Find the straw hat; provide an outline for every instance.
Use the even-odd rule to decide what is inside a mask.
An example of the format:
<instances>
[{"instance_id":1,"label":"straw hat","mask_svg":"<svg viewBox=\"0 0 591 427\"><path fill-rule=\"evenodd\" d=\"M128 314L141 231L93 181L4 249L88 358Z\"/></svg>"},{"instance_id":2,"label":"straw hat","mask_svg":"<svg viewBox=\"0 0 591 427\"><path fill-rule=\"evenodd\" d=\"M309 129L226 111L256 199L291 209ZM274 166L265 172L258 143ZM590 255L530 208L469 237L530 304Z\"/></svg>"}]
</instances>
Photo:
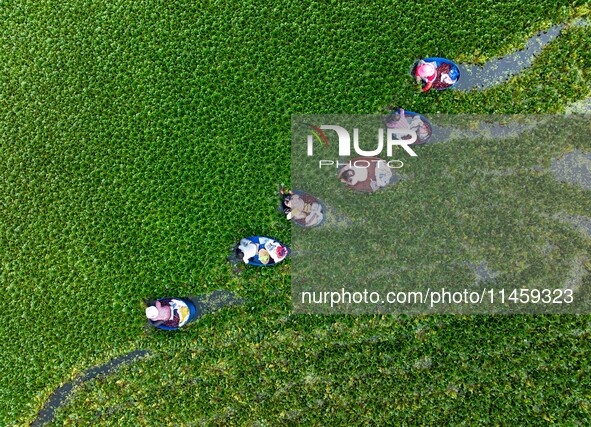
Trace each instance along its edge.
<instances>
[{"instance_id":1,"label":"straw hat","mask_svg":"<svg viewBox=\"0 0 591 427\"><path fill-rule=\"evenodd\" d=\"M261 249L258 254L259 261L263 264L268 264L270 259L270 255L269 252L265 249Z\"/></svg>"},{"instance_id":2,"label":"straw hat","mask_svg":"<svg viewBox=\"0 0 591 427\"><path fill-rule=\"evenodd\" d=\"M153 306L150 306L146 308L146 317L151 320L155 320L158 316L159 315L159 311L157 307Z\"/></svg>"},{"instance_id":3,"label":"straw hat","mask_svg":"<svg viewBox=\"0 0 591 427\"><path fill-rule=\"evenodd\" d=\"M419 77L424 78L428 78L436 74L436 69L432 64L423 62L417 67L416 71L416 75Z\"/></svg>"}]
</instances>

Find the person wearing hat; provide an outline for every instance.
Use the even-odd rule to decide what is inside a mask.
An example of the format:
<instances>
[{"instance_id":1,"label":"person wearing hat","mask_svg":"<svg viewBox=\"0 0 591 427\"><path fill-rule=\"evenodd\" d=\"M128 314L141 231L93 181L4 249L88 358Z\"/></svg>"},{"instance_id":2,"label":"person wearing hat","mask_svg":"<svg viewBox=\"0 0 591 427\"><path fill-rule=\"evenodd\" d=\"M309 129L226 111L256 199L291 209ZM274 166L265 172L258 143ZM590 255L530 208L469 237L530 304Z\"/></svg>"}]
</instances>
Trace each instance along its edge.
<instances>
[{"instance_id":1,"label":"person wearing hat","mask_svg":"<svg viewBox=\"0 0 591 427\"><path fill-rule=\"evenodd\" d=\"M165 298L158 300L148 306L145 311L146 316L153 326L159 327L163 326L168 329L176 329L186 324L190 319L190 310L186 302L180 299L174 298Z\"/></svg>"},{"instance_id":2,"label":"person wearing hat","mask_svg":"<svg viewBox=\"0 0 591 427\"><path fill-rule=\"evenodd\" d=\"M280 193L282 196L282 208L288 220L293 220L297 222L301 225L312 226L319 224L324 219L324 215L321 204L314 201L306 202L305 198L294 192L281 189Z\"/></svg>"},{"instance_id":3,"label":"person wearing hat","mask_svg":"<svg viewBox=\"0 0 591 427\"><path fill-rule=\"evenodd\" d=\"M454 78L455 74L452 70L450 65L446 63L441 63L438 67L436 62L427 62L423 60L420 60L417 65L415 72L417 82L423 82L424 86L422 90L424 92L428 91L430 88L441 89L451 86L456 82L457 78Z\"/></svg>"},{"instance_id":4,"label":"person wearing hat","mask_svg":"<svg viewBox=\"0 0 591 427\"><path fill-rule=\"evenodd\" d=\"M238 249L242 255L242 259L245 264L249 264L249 260L253 258L258 254L259 244L255 243L249 239L243 238L240 242Z\"/></svg>"},{"instance_id":5,"label":"person wearing hat","mask_svg":"<svg viewBox=\"0 0 591 427\"><path fill-rule=\"evenodd\" d=\"M273 265L281 261L287 256L288 252L287 248L278 242L268 237L256 236L257 243L251 239L253 238L246 238L242 239L236 249L238 254L238 259L240 259L246 264L254 263L255 265L260 262L263 266Z\"/></svg>"},{"instance_id":6,"label":"person wearing hat","mask_svg":"<svg viewBox=\"0 0 591 427\"><path fill-rule=\"evenodd\" d=\"M425 62L424 60L420 60L416 68L416 78L418 83L424 82L424 86L422 90L424 93L431 88L437 77L437 66L435 62Z\"/></svg>"},{"instance_id":7,"label":"person wearing hat","mask_svg":"<svg viewBox=\"0 0 591 427\"><path fill-rule=\"evenodd\" d=\"M264 245L263 249L259 250L258 256L260 261L266 264L268 263L273 264L277 263L281 261L286 257L288 252L285 246L278 242L272 239L263 237L259 239L259 242ZM263 258L267 261L264 261L260 258Z\"/></svg>"},{"instance_id":8,"label":"person wearing hat","mask_svg":"<svg viewBox=\"0 0 591 427\"><path fill-rule=\"evenodd\" d=\"M412 113L410 121L409 121L405 110L401 108L396 108L391 114L386 117L385 122L386 127L395 129L414 130L417 137L416 144L424 142L430 137L430 129L423 121L420 115ZM410 134L398 134L399 139L411 139L412 135Z\"/></svg>"}]
</instances>

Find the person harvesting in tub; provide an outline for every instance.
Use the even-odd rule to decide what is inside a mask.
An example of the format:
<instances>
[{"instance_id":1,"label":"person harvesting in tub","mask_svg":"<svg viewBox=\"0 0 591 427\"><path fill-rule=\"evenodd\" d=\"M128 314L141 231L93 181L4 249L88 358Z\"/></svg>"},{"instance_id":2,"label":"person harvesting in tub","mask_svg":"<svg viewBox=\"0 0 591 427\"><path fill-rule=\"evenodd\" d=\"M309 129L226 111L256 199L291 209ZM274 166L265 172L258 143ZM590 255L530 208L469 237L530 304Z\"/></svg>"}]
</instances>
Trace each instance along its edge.
<instances>
[{"instance_id":1,"label":"person harvesting in tub","mask_svg":"<svg viewBox=\"0 0 591 427\"><path fill-rule=\"evenodd\" d=\"M439 90L445 89L452 86L456 83L458 77L457 72L450 63L442 62L438 63L434 61L430 61L420 60L417 64L415 71L415 76L418 83L423 83L423 87L422 91L425 92L432 88Z\"/></svg>"}]
</instances>

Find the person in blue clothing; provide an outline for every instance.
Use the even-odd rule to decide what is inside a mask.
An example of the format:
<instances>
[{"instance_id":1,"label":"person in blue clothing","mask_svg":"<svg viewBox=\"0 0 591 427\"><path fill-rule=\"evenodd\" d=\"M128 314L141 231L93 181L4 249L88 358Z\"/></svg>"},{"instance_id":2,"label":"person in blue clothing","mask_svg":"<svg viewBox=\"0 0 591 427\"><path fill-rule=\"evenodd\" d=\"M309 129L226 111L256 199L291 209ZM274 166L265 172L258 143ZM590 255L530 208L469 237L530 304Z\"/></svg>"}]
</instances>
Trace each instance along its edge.
<instances>
[{"instance_id":1,"label":"person in blue clothing","mask_svg":"<svg viewBox=\"0 0 591 427\"><path fill-rule=\"evenodd\" d=\"M288 253L287 247L275 240L267 237L259 236L253 236L253 237L241 239L235 250L236 258L243 261L246 264L250 264L268 266L278 263L284 259Z\"/></svg>"}]
</instances>

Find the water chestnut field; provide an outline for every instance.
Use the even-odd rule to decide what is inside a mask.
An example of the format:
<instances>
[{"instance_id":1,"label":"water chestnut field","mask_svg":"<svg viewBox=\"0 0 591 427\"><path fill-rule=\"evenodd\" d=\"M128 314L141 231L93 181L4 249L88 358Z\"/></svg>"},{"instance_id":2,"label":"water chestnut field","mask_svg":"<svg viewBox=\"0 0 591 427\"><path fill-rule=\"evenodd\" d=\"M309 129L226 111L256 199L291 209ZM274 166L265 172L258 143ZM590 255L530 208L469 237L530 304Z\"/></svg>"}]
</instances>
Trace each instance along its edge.
<instances>
[{"instance_id":1,"label":"water chestnut field","mask_svg":"<svg viewBox=\"0 0 591 427\"><path fill-rule=\"evenodd\" d=\"M426 114L559 113L591 94L591 33L589 27L568 25L573 19L591 17L588 2L559 0L364 2L232 1L0 0L0 302L0 426L29 426L55 390L87 369L141 348L153 355L108 375L79 384L48 426L104 426L465 425L591 425L591 315L526 316L310 316L291 314L290 260L270 269L243 268L240 272L227 263L228 250L244 236L267 235L289 244L292 225L276 210L279 184L290 184L291 118L293 114L376 114L393 105ZM401 236L401 262L426 280L425 260L414 255L429 247L444 249L460 241L471 247L470 259L511 277L517 285L533 280L554 286L575 267L580 286L591 286L590 235L553 216L589 218L591 194L584 186L554 179L550 164L568 152L591 153L591 142L581 139L565 145L515 147L427 145L405 171L416 177L401 186L396 216L410 212L439 239L410 239L408 220L394 222ZM566 22L567 27L545 48L530 67L507 82L484 91L421 92L407 72L418 57L443 56L459 63L482 63L518 50L535 33ZM209 293L219 288L234 291L246 303L225 308L173 334L147 328L142 299ZM458 217L454 225L427 221L418 213L447 211ZM519 230L529 230L549 252L534 252ZM480 194L498 204L490 210L475 210ZM427 176L439 185L421 187L420 176ZM458 188L465 189L468 198L458 202ZM505 175L485 172L493 170L518 171ZM496 219L512 219L504 230Z\"/></svg>"}]
</instances>

